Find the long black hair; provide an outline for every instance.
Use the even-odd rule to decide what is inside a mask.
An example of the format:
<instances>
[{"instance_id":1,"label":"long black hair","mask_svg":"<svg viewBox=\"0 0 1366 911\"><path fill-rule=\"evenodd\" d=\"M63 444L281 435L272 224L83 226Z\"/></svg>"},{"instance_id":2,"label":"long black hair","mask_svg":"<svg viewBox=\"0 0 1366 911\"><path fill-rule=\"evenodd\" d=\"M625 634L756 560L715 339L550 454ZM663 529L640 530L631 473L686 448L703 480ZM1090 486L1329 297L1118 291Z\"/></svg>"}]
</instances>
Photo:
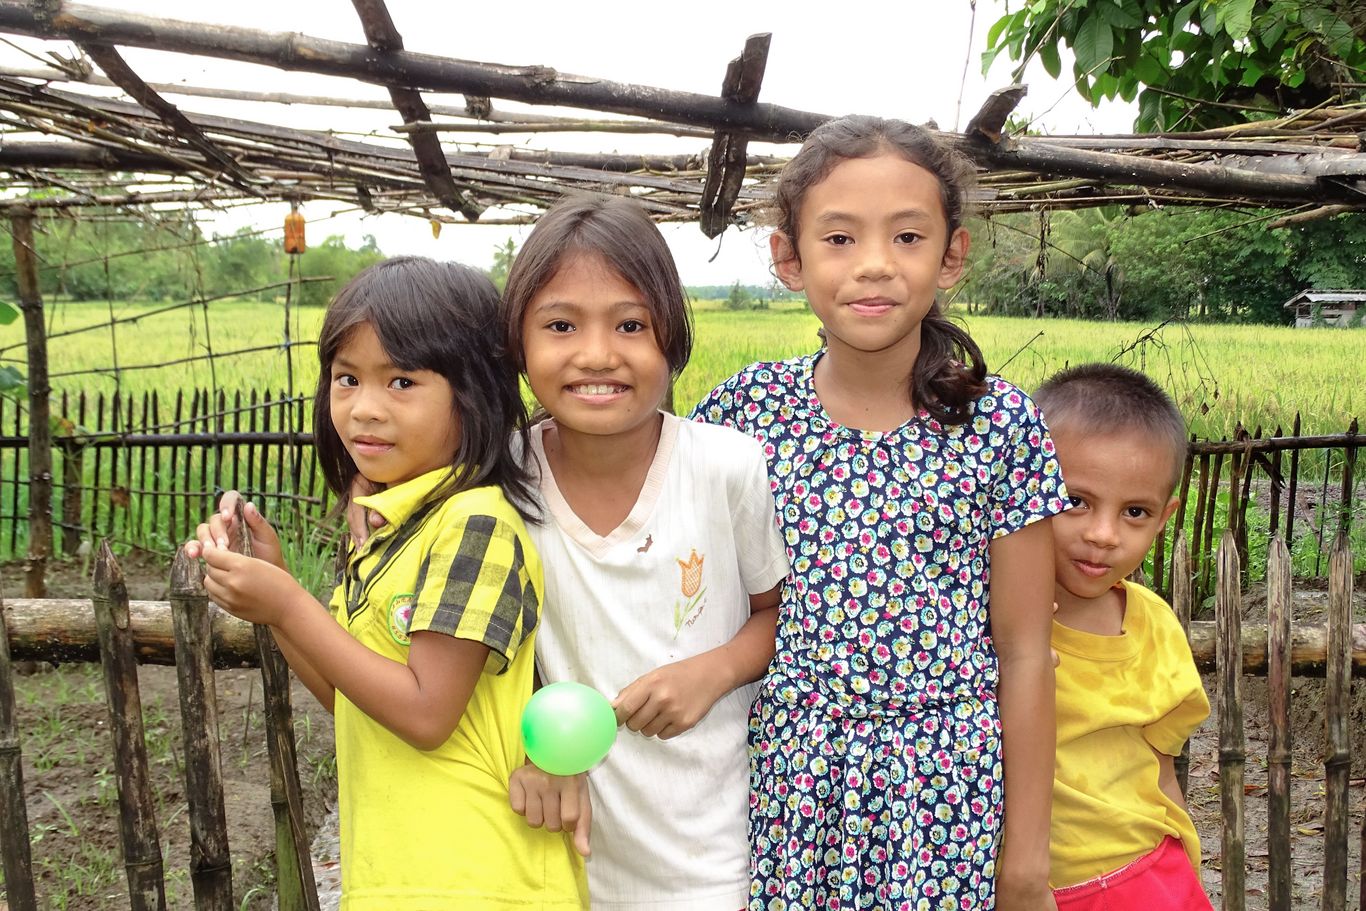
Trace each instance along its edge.
<instances>
[{"instance_id":1,"label":"long black hair","mask_svg":"<svg viewBox=\"0 0 1366 911\"><path fill-rule=\"evenodd\" d=\"M791 255L796 258L800 208L809 189L827 177L843 160L871 157L888 150L929 171L938 181L949 237L962 225L967 209L967 195L975 180L975 169L965 157L927 131L903 121L852 114L823 124L811 133L796 156L785 165L775 188L773 203L777 230L786 236ZM909 378L911 399L942 424L960 424L968 421L972 402L986 391L987 366L984 356L967 331L947 318L937 298L922 321L920 348Z\"/></svg>"},{"instance_id":2,"label":"long black hair","mask_svg":"<svg viewBox=\"0 0 1366 911\"><path fill-rule=\"evenodd\" d=\"M527 412L519 394L516 367L505 351L498 312L499 294L485 275L467 266L402 255L371 266L356 275L333 299L326 313L318 340L320 372L314 402L315 445L326 481L345 507L358 469L331 422L331 363L357 326L371 326L386 354L399 369L435 371L447 380L453 393L453 417L461 431L447 482L438 487L440 497L478 486L497 485L517 509L527 516L532 500L529 476L511 451L513 436L526 434Z\"/></svg>"}]
</instances>

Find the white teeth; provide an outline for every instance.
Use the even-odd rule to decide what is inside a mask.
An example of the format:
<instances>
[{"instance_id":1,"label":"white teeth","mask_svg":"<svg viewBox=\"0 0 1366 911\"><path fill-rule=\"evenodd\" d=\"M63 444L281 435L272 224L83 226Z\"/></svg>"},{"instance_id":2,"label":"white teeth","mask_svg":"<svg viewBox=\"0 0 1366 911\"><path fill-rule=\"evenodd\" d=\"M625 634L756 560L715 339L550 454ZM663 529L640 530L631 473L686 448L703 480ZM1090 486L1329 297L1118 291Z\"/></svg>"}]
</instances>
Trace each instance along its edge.
<instances>
[{"instance_id":1,"label":"white teeth","mask_svg":"<svg viewBox=\"0 0 1366 911\"><path fill-rule=\"evenodd\" d=\"M598 384L591 385L583 385L571 387L571 390L577 394L584 395L607 395L615 393L625 388L616 385Z\"/></svg>"}]
</instances>

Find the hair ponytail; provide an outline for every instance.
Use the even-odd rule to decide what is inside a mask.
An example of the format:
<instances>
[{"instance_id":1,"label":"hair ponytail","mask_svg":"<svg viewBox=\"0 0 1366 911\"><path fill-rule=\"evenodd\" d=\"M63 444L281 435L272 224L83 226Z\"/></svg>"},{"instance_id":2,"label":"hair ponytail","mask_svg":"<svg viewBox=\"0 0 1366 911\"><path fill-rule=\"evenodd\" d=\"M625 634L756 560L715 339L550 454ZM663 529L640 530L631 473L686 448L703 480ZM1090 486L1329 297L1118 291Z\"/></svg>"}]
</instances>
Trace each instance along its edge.
<instances>
[{"instance_id":1,"label":"hair ponytail","mask_svg":"<svg viewBox=\"0 0 1366 911\"><path fill-rule=\"evenodd\" d=\"M940 304L937 299L921 322L920 350L910 378L911 399L941 424L952 425L966 423L971 412L971 403L986 391L986 362L981 350L966 331L943 314Z\"/></svg>"}]
</instances>

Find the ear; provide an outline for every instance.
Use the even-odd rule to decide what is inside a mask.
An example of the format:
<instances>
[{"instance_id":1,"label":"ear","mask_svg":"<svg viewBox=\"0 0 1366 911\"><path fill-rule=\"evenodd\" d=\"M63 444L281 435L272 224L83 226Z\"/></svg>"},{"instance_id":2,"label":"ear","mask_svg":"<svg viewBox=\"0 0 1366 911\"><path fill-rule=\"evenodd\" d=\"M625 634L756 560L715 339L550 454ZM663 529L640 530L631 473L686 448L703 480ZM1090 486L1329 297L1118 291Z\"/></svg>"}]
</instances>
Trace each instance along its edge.
<instances>
[{"instance_id":1,"label":"ear","mask_svg":"<svg viewBox=\"0 0 1366 911\"><path fill-rule=\"evenodd\" d=\"M941 289L948 289L958 282L965 270L967 257L970 246L970 238L966 228L959 227L953 233L950 238L942 260L937 286Z\"/></svg>"},{"instance_id":2,"label":"ear","mask_svg":"<svg viewBox=\"0 0 1366 911\"><path fill-rule=\"evenodd\" d=\"M1180 501L1178 497L1173 496L1163 510L1161 516L1160 527L1164 526L1175 511L1179 505Z\"/></svg>"},{"instance_id":3,"label":"ear","mask_svg":"<svg viewBox=\"0 0 1366 911\"><path fill-rule=\"evenodd\" d=\"M801 266L795 246L785 233L776 231L769 238L771 257L776 275L787 289L794 292L805 290L801 274Z\"/></svg>"}]
</instances>

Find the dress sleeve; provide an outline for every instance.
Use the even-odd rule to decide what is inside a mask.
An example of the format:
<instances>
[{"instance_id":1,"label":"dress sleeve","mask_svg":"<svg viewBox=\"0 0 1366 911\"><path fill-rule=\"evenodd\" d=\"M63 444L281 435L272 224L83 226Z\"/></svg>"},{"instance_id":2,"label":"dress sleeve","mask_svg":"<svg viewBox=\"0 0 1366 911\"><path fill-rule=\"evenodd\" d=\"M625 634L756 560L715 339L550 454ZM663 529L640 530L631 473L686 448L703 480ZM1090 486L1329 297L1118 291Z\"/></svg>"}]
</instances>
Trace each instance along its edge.
<instances>
[{"instance_id":1,"label":"dress sleeve","mask_svg":"<svg viewBox=\"0 0 1366 911\"><path fill-rule=\"evenodd\" d=\"M728 379L714 388L696 404L689 415L689 420L729 427L748 433L742 419L745 401L742 387L742 381L746 372L742 371Z\"/></svg>"},{"instance_id":2,"label":"dress sleeve","mask_svg":"<svg viewBox=\"0 0 1366 911\"><path fill-rule=\"evenodd\" d=\"M1004 387L993 391L994 406L986 416L991 435L1000 437L1000 459L992 487L990 528L992 539L1013 533L1035 522L1064 511L1069 504L1053 442L1035 404L1027 395L1009 384L1000 384Z\"/></svg>"},{"instance_id":3,"label":"dress sleeve","mask_svg":"<svg viewBox=\"0 0 1366 911\"><path fill-rule=\"evenodd\" d=\"M785 580L790 570L787 550L778 527L775 504L768 475L767 462L758 446L746 439L744 464L733 474L731 498L735 540L740 571L747 590L751 595L768 591Z\"/></svg>"},{"instance_id":4,"label":"dress sleeve","mask_svg":"<svg viewBox=\"0 0 1366 911\"><path fill-rule=\"evenodd\" d=\"M1159 602L1154 611L1167 611L1167 616L1153 626L1164 631L1149 655L1154 666L1152 679L1163 683L1152 691L1153 698L1162 698L1165 704L1153 707L1160 715L1151 723L1142 728L1144 738L1154 749L1171 756L1179 754L1183 745L1210 713L1209 701L1184 634L1165 604Z\"/></svg>"},{"instance_id":5,"label":"dress sleeve","mask_svg":"<svg viewBox=\"0 0 1366 911\"><path fill-rule=\"evenodd\" d=\"M485 644L502 660L497 672L503 672L536 626L540 601L528 570L523 542L509 523L494 516L476 514L461 516L442 529L419 569L410 632L432 631Z\"/></svg>"}]
</instances>

